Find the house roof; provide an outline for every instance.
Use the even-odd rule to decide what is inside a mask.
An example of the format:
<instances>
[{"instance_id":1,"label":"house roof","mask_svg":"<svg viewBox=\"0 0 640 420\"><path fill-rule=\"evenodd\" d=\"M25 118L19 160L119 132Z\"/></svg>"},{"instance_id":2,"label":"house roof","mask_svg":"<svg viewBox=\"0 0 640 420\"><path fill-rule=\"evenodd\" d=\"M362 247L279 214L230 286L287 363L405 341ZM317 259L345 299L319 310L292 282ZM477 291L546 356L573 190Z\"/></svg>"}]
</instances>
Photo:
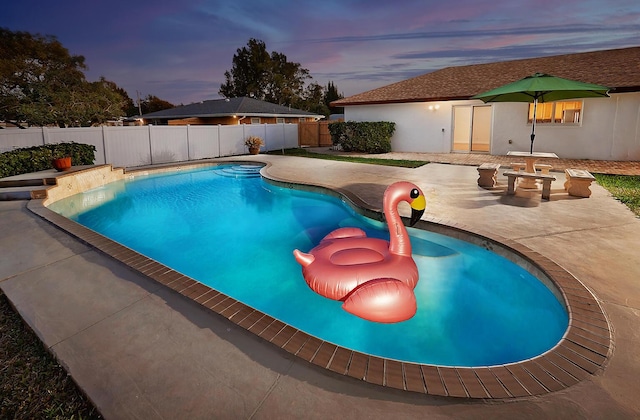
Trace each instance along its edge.
<instances>
[{"instance_id":1,"label":"house roof","mask_svg":"<svg viewBox=\"0 0 640 420\"><path fill-rule=\"evenodd\" d=\"M331 106L416 102L468 99L475 95L539 72L579 81L607 86L615 93L640 91L640 47L625 48L509 61L453 67L449 67L342 99L332 102Z\"/></svg>"},{"instance_id":2,"label":"house roof","mask_svg":"<svg viewBox=\"0 0 640 420\"><path fill-rule=\"evenodd\" d=\"M314 117L319 118L323 116L317 114L271 103L247 97L237 97L233 98L211 100L180 106L174 108L141 115L146 119L173 119L193 117L222 117L235 115L240 117L244 116L251 117Z\"/></svg>"}]
</instances>

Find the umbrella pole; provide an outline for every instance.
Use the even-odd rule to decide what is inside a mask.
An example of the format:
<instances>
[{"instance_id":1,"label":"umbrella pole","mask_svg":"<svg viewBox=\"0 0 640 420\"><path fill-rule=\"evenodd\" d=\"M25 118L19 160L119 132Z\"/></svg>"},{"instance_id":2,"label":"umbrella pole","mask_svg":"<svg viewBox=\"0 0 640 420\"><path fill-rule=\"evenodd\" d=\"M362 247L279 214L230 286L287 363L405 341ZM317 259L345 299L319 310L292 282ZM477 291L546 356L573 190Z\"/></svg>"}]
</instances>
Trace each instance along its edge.
<instances>
[{"instance_id":1,"label":"umbrella pole","mask_svg":"<svg viewBox=\"0 0 640 420\"><path fill-rule=\"evenodd\" d=\"M537 98L534 98L534 105L532 123L532 132L530 136L531 141L530 150L531 155L533 152L533 145L535 137L535 126L536 122L537 104Z\"/></svg>"}]
</instances>

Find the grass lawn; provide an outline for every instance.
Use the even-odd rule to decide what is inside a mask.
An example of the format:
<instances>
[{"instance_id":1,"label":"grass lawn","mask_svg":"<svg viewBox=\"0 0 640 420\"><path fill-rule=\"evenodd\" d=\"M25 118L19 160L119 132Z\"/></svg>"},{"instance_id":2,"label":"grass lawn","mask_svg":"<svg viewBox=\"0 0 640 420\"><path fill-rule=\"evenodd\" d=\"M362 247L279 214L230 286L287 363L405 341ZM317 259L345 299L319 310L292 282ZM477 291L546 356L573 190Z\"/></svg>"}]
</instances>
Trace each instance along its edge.
<instances>
[{"instance_id":1,"label":"grass lawn","mask_svg":"<svg viewBox=\"0 0 640 420\"><path fill-rule=\"evenodd\" d=\"M4 294L0 295L0 419L101 419L100 414L48 351L34 333L26 326L21 318L13 309Z\"/></svg>"},{"instance_id":2,"label":"grass lawn","mask_svg":"<svg viewBox=\"0 0 640 420\"><path fill-rule=\"evenodd\" d=\"M594 174L597 183L609 191L614 197L632 210L636 216L640 217L640 176L609 175L601 174Z\"/></svg>"}]
</instances>

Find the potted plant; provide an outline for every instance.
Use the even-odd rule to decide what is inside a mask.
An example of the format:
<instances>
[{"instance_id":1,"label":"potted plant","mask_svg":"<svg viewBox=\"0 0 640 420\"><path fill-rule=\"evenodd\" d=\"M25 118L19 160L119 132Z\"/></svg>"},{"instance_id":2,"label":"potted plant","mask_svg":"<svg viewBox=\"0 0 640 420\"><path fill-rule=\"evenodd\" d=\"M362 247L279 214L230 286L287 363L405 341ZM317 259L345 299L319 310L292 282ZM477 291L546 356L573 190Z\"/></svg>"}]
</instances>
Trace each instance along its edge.
<instances>
[{"instance_id":1,"label":"potted plant","mask_svg":"<svg viewBox=\"0 0 640 420\"><path fill-rule=\"evenodd\" d=\"M72 165L71 157L65 147L61 147L60 145L57 145L52 148L52 166L58 171L65 171L70 169Z\"/></svg>"},{"instance_id":2,"label":"potted plant","mask_svg":"<svg viewBox=\"0 0 640 420\"><path fill-rule=\"evenodd\" d=\"M249 136L245 141L245 146L248 147L250 153L253 154L258 154L260 150L260 147L264 145L264 141L258 136Z\"/></svg>"}]
</instances>

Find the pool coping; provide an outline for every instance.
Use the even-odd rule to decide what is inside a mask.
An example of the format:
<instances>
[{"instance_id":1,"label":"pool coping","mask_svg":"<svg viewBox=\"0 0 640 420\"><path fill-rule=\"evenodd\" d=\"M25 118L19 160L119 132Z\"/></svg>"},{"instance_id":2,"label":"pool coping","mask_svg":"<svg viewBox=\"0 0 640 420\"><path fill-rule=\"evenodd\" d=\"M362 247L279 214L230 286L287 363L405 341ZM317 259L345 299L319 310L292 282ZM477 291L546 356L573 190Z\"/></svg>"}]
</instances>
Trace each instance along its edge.
<instances>
[{"instance_id":1,"label":"pool coping","mask_svg":"<svg viewBox=\"0 0 640 420\"><path fill-rule=\"evenodd\" d=\"M559 343L547 352L525 361L487 367L449 367L398 361L369 355L344 348L305 333L134 251L48 209L44 204L44 199L33 199L26 205L30 211L92 247L206 308L226 318L237 325L292 354L312 364L344 376L381 386L418 393L440 396L480 399L508 399L542 395L572 386L604 369L612 350L611 332L606 316L593 294L575 277L553 261L517 242L442 219L423 219L416 226L422 229L444 234L471 242L504 256L533 274L548 285L564 303L569 315L569 326ZM269 182L311 190L321 190L345 199L356 211L378 220L382 218L381 211L372 208L349 191L279 179L268 175L269 163L259 162L266 165L261 174ZM214 164L241 163L237 160L232 160L131 170L129 176L169 170L178 166L182 169Z\"/></svg>"}]
</instances>

